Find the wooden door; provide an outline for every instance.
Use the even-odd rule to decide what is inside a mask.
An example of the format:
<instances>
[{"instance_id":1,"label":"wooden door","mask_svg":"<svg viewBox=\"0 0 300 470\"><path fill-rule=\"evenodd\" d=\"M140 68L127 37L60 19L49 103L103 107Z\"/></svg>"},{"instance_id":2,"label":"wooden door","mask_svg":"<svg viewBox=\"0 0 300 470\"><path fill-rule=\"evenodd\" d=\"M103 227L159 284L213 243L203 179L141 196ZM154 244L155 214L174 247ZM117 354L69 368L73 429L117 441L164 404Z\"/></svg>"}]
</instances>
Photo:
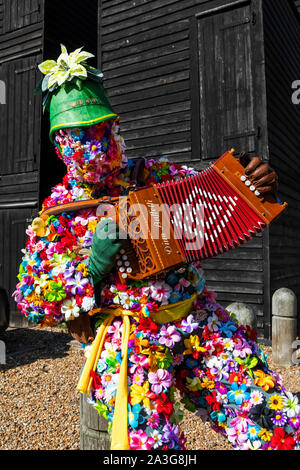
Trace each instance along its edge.
<instances>
[{"instance_id":1,"label":"wooden door","mask_svg":"<svg viewBox=\"0 0 300 470\"><path fill-rule=\"evenodd\" d=\"M263 41L261 24L258 20L257 1L238 1L221 7L199 13L194 22L196 30L194 34L197 42L197 55L193 57L198 63L198 67L193 66L198 89L196 99L192 101L193 141L193 160L198 160L204 165L222 155L224 151L234 148L238 151L247 151L251 153L261 152L260 139L267 129L263 120L265 111L263 91L264 77L262 65L259 61L260 48ZM261 94L258 86L258 76L261 80Z\"/></svg>"}]
</instances>

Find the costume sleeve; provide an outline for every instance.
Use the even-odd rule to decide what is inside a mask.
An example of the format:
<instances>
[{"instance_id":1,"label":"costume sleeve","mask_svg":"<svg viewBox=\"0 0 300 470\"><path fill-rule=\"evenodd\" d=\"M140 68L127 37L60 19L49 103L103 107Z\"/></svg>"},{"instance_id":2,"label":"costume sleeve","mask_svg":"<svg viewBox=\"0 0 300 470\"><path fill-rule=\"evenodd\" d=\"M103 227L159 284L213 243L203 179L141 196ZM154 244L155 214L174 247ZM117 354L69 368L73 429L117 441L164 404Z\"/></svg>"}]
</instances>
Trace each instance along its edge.
<instances>
[{"instance_id":1,"label":"costume sleeve","mask_svg":"<svg viewBox=\"0 0 300 470\"><path fill-rule=\"evenodd\" d=\"M23 257L18 276L19 282L13 295L22 314L30 321L43 326L54 326L65 321L70 321L82 314L87 315L95 306L95 297L92 277L88 267L88 259L90 254L93 235L97 224L97 219L93 214L89 217L80 217L65 213L59 216L51 216L43 226L36 227L37 221L42 221L39 217L28 228L26 232L28 236L26 247L23 251Z\"/></svg>"},{"instance_id":2,"label":"costume sleeve","mask_svg":"<svg viewBox=\"0 0 300 470\"><path fill-rule=\"evenodd\" d=\"M160 158L159 160L147 159L145 163L145 168L143 178L143 183L147 185L152 183L153 184L160 183L165 181L176 180L183 178L186 176L191 176L199 173L198 171L192 168L172 162L165 158Z\"/></svg>"}]
</instances>

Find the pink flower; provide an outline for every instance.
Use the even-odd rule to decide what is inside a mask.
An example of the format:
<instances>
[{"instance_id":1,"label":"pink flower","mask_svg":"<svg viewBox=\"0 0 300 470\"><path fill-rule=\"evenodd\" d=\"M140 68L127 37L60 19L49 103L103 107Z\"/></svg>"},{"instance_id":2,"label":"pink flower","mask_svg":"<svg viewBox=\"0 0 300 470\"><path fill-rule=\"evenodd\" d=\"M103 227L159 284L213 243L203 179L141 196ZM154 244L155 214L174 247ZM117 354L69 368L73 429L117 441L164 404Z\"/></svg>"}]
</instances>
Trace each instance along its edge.
<instances>
[{"instance_id":1,"label":"pink flower","mask_svg":"<svg viewBox=\"0 0 300 470\"><path fill-rule=\"evenodd\" d=\"M129 359L130 363L132 363L132 366L129 367L129 372L132 374L134 374L139 367L142 367L148 369L149 365L149 359L147 355L132 354Z\"/></svg>"},{"instance_id":2,"label":"pink flower","mask_svg":"<svg viewBox=\"0 0 300 470\"><path fill-rule=\"evenodd\" d=\"M234 428L241 433L247 433L248 425L253 426L256 424L248 418L248 413L242 411L242 412L235 410L236 416L236 418L233 418L230 423L230 427Z\"/></svg>"},{"instance_id":3,"label":"pink flower","mask_svg":"<svg viewBox=\"0 0 300 470\"><path fill-rule=\"evenodd\" d=\"M35 245L35 251L39 253L40 252L44 249L46 245L45 244L44 242L40 241Z\"/></svg>"},{"instance_id":4,"label":"pink flower","mask_svg":"<svg viewBox=\"0 0 300 470\"><path fill-rule=\"evenodd\" d=\"M132 384L142 385L144 382L144 375L143 368L138 366L132 378Z\"/></svg>"},{"instance_id":5,"label":"pink flower","mask_svg":"<svg viewBox=\"0 0 300 470\"><path fill-rule=\"evenodd\" d=\"M152 445L155 443L154 439L141 430L139 430L135 432L131 432L129 435L130 441L130 449L133 450L150 450Z\"/></svg>"},{"instance_id":6,"label":"pink flower","mask_svg":"<svg viewBox=\"0 0 300 470\"><path fill-rule=\"evenodd\" d=\"M108 330L107 330L109 334L112 334L119 337L121 336L122 328L122 322L120 321L115 321L112 325L108 327Z\"/></svg>"},{"instance_id":7,"label":"pink flower","mask_svg":"<svg viewBox=\"0 0 300 470\"><path fill-rule=\"evenodd\" d=\"M156 282L150 286L151 297L155 300L159 302L166 302L169 298L172 291L172 289L169 285L162 281L158 281Z\"/></svg>"},{"instance_id":8,"label":"pink flower","mask_svg":"<svg viewBox=\"0 0 300 470\"><path fill-rule=\"evenodd\" d=\"M166 370L162 369L159 369L156 373L150 372L148 377L149 381L152 385L151 389L155 394L159 394L166 390L170 387L172 378L171 374Z\"/></svg>"},{"instance_id":9,"label":"pink flower","mask_svg":"<svg viewBox=\"0 0 300 470\"><path fill-rule=\"evenodd\" d=\"M152 429L156 429L159 425L160 419L159 414L156 412L155 412L148 418L147 423L147 425L151 427Z\"/></svg>"},{"instance_id":10,"label":"pink flower","mask_svg":"<svg viewBox=\"0 0 300 470\"><path fill-rule=\"evenodd\" d=\"M231 427L227 427L229 428L226 428L226 433L229 441L233 444L239 447L243 446L244 443L248 440L248 436L247 433L243 433L236 429Z\"/></svg>"},{"instance_id":11,"label":"pink flower","mask_svg":"<svg viewBox=\"0 0 300 470\"><path fill-rule=\"evenodd\" d=\"M172 348L175 344L176 342L180 342L181 338L180 334L179 334L174 325L170 325L167 329L165 325L162 326L160 333L161 337L159 338L159 342L160 344L164 344L168 347Z\"/></svg>"}]
</instances>

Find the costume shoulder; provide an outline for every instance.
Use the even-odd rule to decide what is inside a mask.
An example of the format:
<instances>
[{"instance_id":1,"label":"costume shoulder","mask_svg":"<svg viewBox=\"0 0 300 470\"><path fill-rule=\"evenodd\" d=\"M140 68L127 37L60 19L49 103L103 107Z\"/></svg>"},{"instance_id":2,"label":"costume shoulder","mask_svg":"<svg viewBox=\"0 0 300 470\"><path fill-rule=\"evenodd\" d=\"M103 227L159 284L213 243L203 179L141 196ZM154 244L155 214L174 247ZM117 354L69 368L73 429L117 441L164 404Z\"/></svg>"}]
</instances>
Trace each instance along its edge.
<instances>
[{"instance_id":1,"label":"costume shoulder","mask_svg":"<svg viewBox=\"0 0 300 470\"><path fill-rule=\"evenodd\" d=\"M26 232L28 236L18 277L19 281L14 296L17 303L22 313L28 320L44 326L54 326L63 321L69 321L82 314L86 314L95 307L94 291L91 277L88 267L88 262L93 236L97 223L97 218L93 211L82 211L76 214L66 213L55 216L50 216L42 226L37 222L42 219L38 218L29 226ZM62 203L74 201L74 194L71 198L67 185L61 184L52 189L51 196L44 201L43 209Z\"/></svg>"},{"instance_id":2,"label":"costume shoulder","mask_svg":"<svg viewBox=\"0 0 300 470\"><path fill-rule=\"evenodd\" d=\"M192 168L172 162L165 158L161 158L157 160L152 159L144 159L144 165L143 171L140 177L140 184L145 185L163 183L161 182L180 179L188 175L190 176L199 172ZM129 160L129 164L132 168L132 172L136 166L140 164L139 160Z\"/></svg>"}]
</instances>

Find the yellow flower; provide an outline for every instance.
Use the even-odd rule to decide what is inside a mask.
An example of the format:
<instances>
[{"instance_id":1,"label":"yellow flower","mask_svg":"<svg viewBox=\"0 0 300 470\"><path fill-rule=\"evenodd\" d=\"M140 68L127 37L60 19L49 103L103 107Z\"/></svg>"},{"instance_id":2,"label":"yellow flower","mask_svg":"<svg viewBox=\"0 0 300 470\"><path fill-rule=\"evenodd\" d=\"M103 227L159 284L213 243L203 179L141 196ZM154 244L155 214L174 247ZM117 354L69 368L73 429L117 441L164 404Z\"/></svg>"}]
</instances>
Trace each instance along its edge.
<instances>
[{"instance_id":1,"label":"yellow flower","mask_svg":"<svg viewBox=\"0 0 300 470\"><path fill-rule=\"evenodd\" d=\"M147 380L142 386L135 384L132 385L130 394L131 398L131 404L133 405L138 404L142 402L149 410L150 406L150 400L147 395L147 392L149 392L149 383Z\"/></svg>"},{"instance_id":2,"label":"yellow flower","mask_svg":"<svg viewBox=\"0 0 300 470\"><path fill-rule=\"evenodd\" d=\"M272 436L273 436L273 433L272 433L266 429L264 428L263 428L259 431L258 436L259 437L266 442L268 442L270 441Z\"/></svg>"},{"instance_id":3,"label":"yellow flower","mask_svg":"<svg viewBox=\"0 0 300 470\"><path fill-rule=\"evenodd\" d=\"M257 371L255 371L254 374L257 378L254 380L254 384L259 386L263 388L263 390L267 392L270 388L274 388L275 385L274 382L273 378L269 375L265 374L263 371L259 370Z\"/></svg>"},{"instance_id":4,"label":"yellow flower","mask_svg":"<svg viewBox=\"0 0 300 470\"><path fill-rule=\"evenodd\" d=\"M92 232L93 233L95 232L98 222L98 220L97 219L90 221L88 224L88 230Z\"/></svg>"},{"instance_id":5,"label":"yellow flower","mask_svg":"<svg viewBox=\"0 0 300 470\"><path fill-rule=\"evenodd\" d=\"M81 263L77 265L76 271L78 271L82 273L83 277L87 277L88 276L88 272L87 265L85 263Z\"/></svg>"},{"instance_id":6,"label":"yellow flower","mask_svg":"<svg viewBox=\"0 0 300 470\"><path fill-rule=\"evenodd\" d=\"M201 381L200 381L199 377L197 377L191 378L187 377L187 388L192 391L197 391L202 389L201 385Z\"/></svg>"},{"instance_id":7,"label":"yellow flower","mask_svg":"<svg viewBox=\"0 0 300 470\"><path fill-rule=\"evenodd\" d=\"M283 401L281 396L279 395L272 395L269 400L269 404L271 409L276 410L274 411L280 410L282 409L284 405L283 406Z\"/></svg>"},{"instance_id":8,"label":"yellow flower","mask_svg":"<svg viewBox=\"0 0 300 470\"><path fill-rule=\"evenodd\" d=\"M182 353L185 355L194 353L192 352L194 351L200 352L204 352L207 350L206 349L201 347L199 338L196 334L195 336L191 336L187 339L184 340L184 344L187 349Z\"/></svg>"},{"instance_id":9,"label":"yellow flower","mask_svg":"<svg viewBox=\"0 0 300 470\"><path fill-rule=\"evenodd\" d=\"M202 387L205 389L213 389L215 386L215 382L212 380L207 379L209 378L204 378L202 382Z\"/></svg>"},{"instance_id":10,"label":"yellow flower","mask_svg":"<svg viewBox=\"0 0 300 470\"><path fill-rule=\"evenodd\" d=\"M153 372L156 372L158 368L157 366L157 362L165 358L165 352L163 347L162 346L158 346L155 350L150 347L143 349L140 350L141 354L148 355L149 357L149 366ZM144 341L145 340L141 341L141 346L144 346Z\"/></svg>"}]
</instances>

